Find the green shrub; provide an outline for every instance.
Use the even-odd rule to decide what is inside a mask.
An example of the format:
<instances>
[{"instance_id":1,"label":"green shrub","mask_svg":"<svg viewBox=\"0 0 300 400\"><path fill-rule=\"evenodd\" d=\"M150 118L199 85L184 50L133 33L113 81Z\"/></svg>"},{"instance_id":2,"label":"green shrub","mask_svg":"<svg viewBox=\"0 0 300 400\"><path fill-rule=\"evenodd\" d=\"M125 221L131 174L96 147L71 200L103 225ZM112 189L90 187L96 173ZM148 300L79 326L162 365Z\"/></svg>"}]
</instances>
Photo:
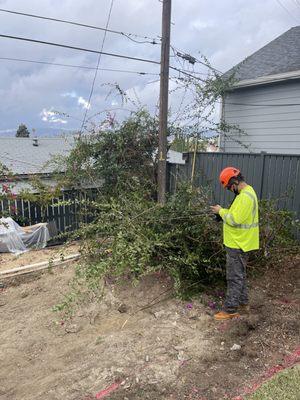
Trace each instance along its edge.
<instances>
[{"instance_id":1,"label":"green shrub","mask_svg":"<svg viewBox=\"0 0 300 400\"><path fill-rule=\"evenodd\" d=\"M170 196L164 207L159 205L147 195L143 188L132 185L132 191L124 192L117 197L104 201L89 202L88 206L94 213L94 221L87 225L83 225L79 232L82 242L83 261L79 274L94 285L104 277L120 277L125 276L135 280L141 276L154 271L163 271L173 278L176 291L181 294L185 292L187 287L195 286L199 288L204 284L209 286L224 277L225 255L222 239L222 223L217 222L214 216L210 213L207 193L202 189L193 189L187 185L180 188L175 195ZM254 269L275 261L284 253L294 248L295 244L293 237L293 219L291 213L284 211L275 211L275 205L271 202L262 202L260 209L261 229L261 250L252 253L251 264Z\"/></svg>"},{"instance_id":2,"label":"green shrub","mask_svg":"<svg viewBox=\"0 0 300 400\"><path fill-rule=\"evenodd\" d=\"M221 226L209 212L205 194L198 190L194 190L184 187L174 195L170 197L165 206L161 206L144 194L144 190L138 190L120 195L118 199L114 198L107 202L94 204L90 203L89 207L97 207L97 215L93 223L82 227L80 235L83 240L82 251L85 260L81 271L88 280L96 280L104 276L129 276L135 279L150 272L157 271L165 271L173 277L176 288L179 292L186 282L209 281L219 278L224 264L224 253L221 238Z\"/></svg>"}]
</instances>

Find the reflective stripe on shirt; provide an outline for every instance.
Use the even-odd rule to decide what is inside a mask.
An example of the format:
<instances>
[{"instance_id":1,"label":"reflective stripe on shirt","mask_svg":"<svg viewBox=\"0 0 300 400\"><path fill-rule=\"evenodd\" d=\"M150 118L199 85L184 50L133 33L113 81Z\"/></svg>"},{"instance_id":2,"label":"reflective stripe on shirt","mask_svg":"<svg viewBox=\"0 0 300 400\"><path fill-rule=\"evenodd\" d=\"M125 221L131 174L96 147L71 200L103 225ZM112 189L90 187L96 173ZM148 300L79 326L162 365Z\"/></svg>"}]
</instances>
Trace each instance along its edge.
<instances>
[{"instance_id":1,"label":"reflective stripe on shirt","mask_svg":"<svg viewBox=\"0 0 300 400\"><path fill-rule=\"evenodd\" d=\"M231 224L229 222L229 225L231 225L235 227L236 228L245 229L249 229L253 228L258 227L259 224L254 222L256 214L256 210L257 208L255 196L253 194L246 191L243 192L243 193L249 196L253 201L253 206L252 215L253 219L252 224L240 224L236 223L232 214L231 213L227 213L224 217L224 222L227 223L228 223L228 219L230 220Z\"/></svg>"}]
</instances>

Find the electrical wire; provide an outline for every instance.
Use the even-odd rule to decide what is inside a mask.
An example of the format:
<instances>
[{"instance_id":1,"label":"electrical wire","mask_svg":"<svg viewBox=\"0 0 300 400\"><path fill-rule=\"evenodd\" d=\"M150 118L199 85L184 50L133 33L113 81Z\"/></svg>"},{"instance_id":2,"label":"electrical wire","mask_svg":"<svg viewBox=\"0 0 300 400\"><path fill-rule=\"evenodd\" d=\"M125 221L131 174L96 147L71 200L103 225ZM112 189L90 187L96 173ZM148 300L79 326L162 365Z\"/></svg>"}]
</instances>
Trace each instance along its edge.
<instances>
[{"instance_id":1,"label":"electrical wire","mask_svg":"<svg viewBox=\"0 0 300 400\"><path fill-rule=\"evenodd\" d=\"M159 44L154 41L157 40L157 39L141 35L119 31L92 25L77 22L68 20L53 18L39 15L20 12L12 10L4 9L1 8L0 11L1 12L24 16L34 18L45 20L73 25L82 27L104 31L110 33L121 35L126 37L136 42L137 43L144 43ZM147 39L151 40L151 42L139 42L135 40L132 39L132 37Z\"/></svg>"},{"instance_id":2,"label":"electrical wire","mask_svg":"<svg viewBox=\"0 0 300 400\"><path fill-rule=\"evenodd\" d=\"M276 0L276 1L281 7L282 8L288 13L290 17L294 19L298 24L299 22L299 21L290 11L280 0Z\"/></svg>"},{"instance_id":3,"label":"electrical wire","mask_svg":"<svg viewBox=\"0 0 300 400\"><path fill-rule=\"evenodd\" d=\"M104 55L118 58L131 60L160 65L160 62L158 61L135 57L123 55L115 53L111 53L95 50L74 46L57 43L28 38L9 35L0 34L0 37L4 38L9 39L17 40L46 45L57 47L70 49L74 50L87 52L95 54L102 54ZM192 78L200 81L205 82L205 80L195 76L180 69L172 66L169 68L174 70Z\"/></svg>"},{"instance_id":4,"label":"electrical wire","mask_svg":"<svg viewBox=\"0 0 300 400\"><path fill-rule=\"evenodd\" d=\"M0 57L0 60L8 61L12 61L32 63L40 64L45 65L65 67L84 69L90 70L94 70L98 69L99 71L116 72L132 74L135 74L145 76L158 76L161 74L157 73L153 73L142 71L125 70L119 69L101 68L79 65L68 64L60 63L49 62L38 60L33 60L16 58L4 57ZM170 68L171 68L181 73L183 73L187 72L188 76L192 76L192 77L197 79L197 77L191 75L186 71L188 70L181 70L171 66ZM196 72L192 72L196 74L207 75L204 73ZM170 79L176 79L177 77L173 76L175 77L170 77ZM149 82L147 83L150 83L157 82L155 81L157 80Z\"/></svg>"},{"instance_id":5,"label":"electrical wire","mask_svg":"<svg viewBox=\"0 0 300 400\"><path fill-rule=\"evenodd\" d=\"M190 73L198 75L207 76L209 75L209 72L203 72L193 71L195 70L191 71L186 69L182 69L181 71Z\"/></svg>"},{"instance_id":6,"label":"electrical wire","mask_svg":"<svg viewBox=\"0 0 300 400\"><path fill-rule=\"evenodd\" d=\"M157 39L146 36L130 33L120 31L112 30L105 28L87 24L75 22L73 21L60 19L47 17L39 15L21 12L5 9L0 9L0 12L2 12L19 15L35 18L57 22L64 23L87 28L101 30L107 32L121 35L126 37L136 43L144 43L159 44L154 41ZM219 73L223 73L222 72L212 67L208 64L184 52L177 49L173 46L170 47L176 52L178 57L187 56L192 59L201 64ZM147 39L151 40L151 42L134 40L132 37Z\"/></svg>"},{"instance_id":7,"label":"electrical wire","mask_svg":"<svg viewBox=\"0 0 300 400\"><path fill-rule=\"evenodd\" d=\"M49 62L37 60L33 60L16 58L4 57L0 57L0 60L9 61L14 61L32 63L50 65L55 66L66 67L77 68L82 69L93 70L97 69L101 71L118 72L125 73L142 75L146 75L159 76L159 74L157 73L141 72L142 71L125 70L119 69L101 68L87 66L60 63Z\"/></svg>"},{"instance_id":8,"label":"electrical wire","mask_svg":"<svg viewBox=\"0 0 300 400\"><path fill-rule=\"evenodd\" d=\"M300 5L299 0L294 0L294 4L295 2L296 7L300 7Z\"/></svg>"},{"instance_id":9,"label":"electrical wire","mask_svg":"<svg viewBox=\"0 0 300 400\"><path fill-rule=\"evenodd\" d=\"M41 44L58 47L87 52L95 54L102 54L108 56L124 59L132 60L137 61L160 65L160 62L158 61L141 58L123 55L114 53L102 52L95 50L79 47L68 45L51 42L38 40L34 39L9 35L0 34L0 37L10 39L24 41L34 43Z\"/></svg>"},{"instance_id":10,"label":"electrical wire","mask_svg":"<svg viewBox=\"0 0 300 400\"><path fill-rule=\"evenodd\" d=\"M189 54L178 49L172 45L169 47L171 47L174 53L176 53L177 56L187 61L194 63L198 63L203 65L215 72L216 72L219 74L223 74L223 72L213 67L208 63L203 62L205 61L200 60L193 56Z\"/></svg>"},{"instance_id":11,"label":"electrical wire","mask_svg":"<svg viewBox=\"0 0 300 400\"><path fill-rule=\"evenodd\" d=\"M197 77L187 72L185 72L185 70L177 68L173 66L170 66L169 68L178 72L182 73L182 74L197 80L204 82L205 82L207 81L199 77Z\"/></svg>"},{"instance_id":12,"label":"electrical wire","mask_svg":"<svg viewBox=\"0 0 300 400\"><path fill-rule=\"evenodd\" d=\"M111 17L112 10L114 2L114 0L111 0L111 4L110 7L106 24L106 30L105 30L101 46L100 52L98 56L97 64L92 84L89 96L88 102L88 106L86 107L79 134L81 134L85 123L88 111L91 105L91 100L93 93L96 80L101 59L107 34L107 30Z\"/></svg>"}]
</instances>

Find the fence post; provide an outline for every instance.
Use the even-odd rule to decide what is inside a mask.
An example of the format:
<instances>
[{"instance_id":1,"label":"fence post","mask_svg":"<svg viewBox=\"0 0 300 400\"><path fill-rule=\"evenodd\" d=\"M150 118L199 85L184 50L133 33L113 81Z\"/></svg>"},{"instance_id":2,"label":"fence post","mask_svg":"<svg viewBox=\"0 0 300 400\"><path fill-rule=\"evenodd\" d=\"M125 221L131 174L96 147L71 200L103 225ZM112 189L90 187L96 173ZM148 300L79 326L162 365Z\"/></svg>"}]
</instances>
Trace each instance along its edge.
<instances>
[{"instance_id":1,"label":"fence post","mask_svg":"<svg viewBox=\"0 0 300 400\"><path fill-rule=\"evenodd\" d=\"M262 197L263 190L264 184L264 179L265 161L265 157L266 153L267 152L263 151L259 154L261 154L261 175L260 182L259 195L259 199L263 198Z\"/></svg>"}]
</instances>

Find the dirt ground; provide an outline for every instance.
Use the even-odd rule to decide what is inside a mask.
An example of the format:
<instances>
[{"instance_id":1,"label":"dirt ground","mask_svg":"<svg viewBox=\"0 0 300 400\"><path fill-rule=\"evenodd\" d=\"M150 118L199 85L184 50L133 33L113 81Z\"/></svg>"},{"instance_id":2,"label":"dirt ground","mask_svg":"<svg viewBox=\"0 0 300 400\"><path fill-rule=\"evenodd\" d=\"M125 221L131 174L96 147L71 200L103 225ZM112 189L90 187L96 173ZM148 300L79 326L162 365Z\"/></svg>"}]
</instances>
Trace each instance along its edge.
<instances>
[{"instance_id":1,"label":"dirt ground","mask_svg":"<svg viewBox=\"0 0 300 400\"><path fill-rule=\"evenodd\" d=\"M19 255L15 255L11 253L0 253L0 271L2 271L27 265L44 261L47 261L52 258L60 258L62 254L66 256L72 254L78 253L78 249L79 247L77 243L72 243L65 246L59 246L47 247L41 250L34 250L23 253Z\"/></svg>"},{"instance_id":2,"label":"dirt ground","mask_svg":"<svg viewBox=\"0 0 300 400\"><path fill-rule=\"evenodd\" d=\"M62 320L60 315L50 309L62 300L68 291L68 283L74 274L71 266L60 269L8 282L5 288L0 290L0 316L1 320L0 343L0 400L83 400L100 399L121 400L150 399L181 400L185 399L206 400L232 399L243 391L246 386L258 380L263 373L295 350L299 344L299 292L300 258L283 262L277 269L268 271L265 276L251 280L251 314L226 323L213 322L209 295L205 294L200 298L189 303L176 299L170 295L170 280L161 274L146 277L135 287L128 283L121 285L110 284L101 302L82 306L72 320ZM230 350L234 344L241 346L240 350Z\"/></svg>"}]
</instances>

